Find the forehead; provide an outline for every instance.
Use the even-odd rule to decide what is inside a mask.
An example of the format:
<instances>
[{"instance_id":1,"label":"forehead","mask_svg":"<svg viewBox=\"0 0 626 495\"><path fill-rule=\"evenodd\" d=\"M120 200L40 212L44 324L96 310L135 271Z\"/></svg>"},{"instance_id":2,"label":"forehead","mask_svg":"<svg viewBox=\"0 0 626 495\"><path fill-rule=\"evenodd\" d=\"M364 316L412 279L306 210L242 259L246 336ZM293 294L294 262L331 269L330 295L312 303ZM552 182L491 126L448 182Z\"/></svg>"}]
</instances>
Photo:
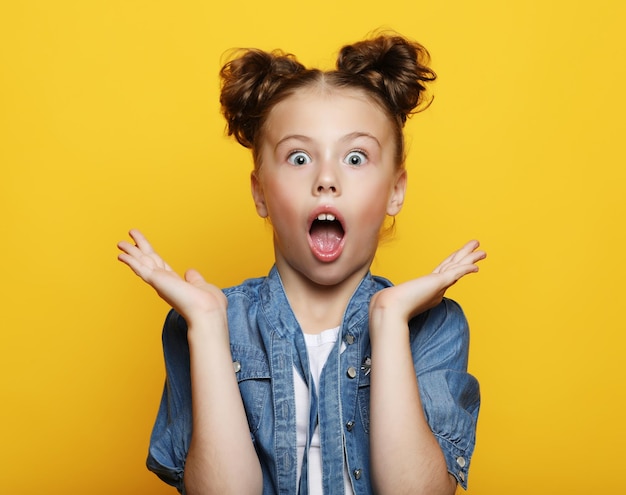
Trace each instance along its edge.
<instances>
[{"instance_id":1,"label":"forehead","mask_svg":"<svg viewBox=\"0 0 626 495\"><path fill-rule=\"evenodd\" d=\"M382 143L393 142L393 134L390 119L374 99L361 90L344 88L339 89L326 86L316 87L301 88L278 103L272 108L265 123L265 138L270 141L279 141L287 135L301 135L316 139L337 139L343 136L358 133L374 135Z\"/></svg>"}]
</instances>

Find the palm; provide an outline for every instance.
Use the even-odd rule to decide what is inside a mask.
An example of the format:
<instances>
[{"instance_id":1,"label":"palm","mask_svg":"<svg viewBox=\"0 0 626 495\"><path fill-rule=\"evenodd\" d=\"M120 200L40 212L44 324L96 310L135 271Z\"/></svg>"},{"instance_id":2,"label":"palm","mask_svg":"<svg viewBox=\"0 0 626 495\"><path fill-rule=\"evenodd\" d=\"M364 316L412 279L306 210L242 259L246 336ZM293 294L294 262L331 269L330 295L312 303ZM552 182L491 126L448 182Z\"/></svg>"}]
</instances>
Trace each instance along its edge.
<instances>
[{"instance_id":1,"label":"palm","mask_svg":"<svg viewBox=\"0 0 626 495\"><path fill-rule=\"evenodd\" d=\"M118 255L119 260L126 264L141 278L156 290L159 296L188 320L200 314L226 310L226 298L220 289L206 282L196 270L190 270L185 273L185 278L180 277L154 250L150 244L140 232L134 230L129 233L135 242L134 245L124 240L117 245L122 252Z\"/></svg>"},{"instance_id":2,"label":"palm","mask_svg":"<svg viewBox=\"0 0 626 495\"><path fill-rule=\"evenodd\" d=\"M370 310L395 308L399 315L408 319L437 305L442 299L447 289L464 276L478 270L476 263L487 255L483 251L477 250L479 245L477 241L472 241L446 258L432 273L383 290L376 294L372 299L370 306Z\"/></svg>"}]
</instances>

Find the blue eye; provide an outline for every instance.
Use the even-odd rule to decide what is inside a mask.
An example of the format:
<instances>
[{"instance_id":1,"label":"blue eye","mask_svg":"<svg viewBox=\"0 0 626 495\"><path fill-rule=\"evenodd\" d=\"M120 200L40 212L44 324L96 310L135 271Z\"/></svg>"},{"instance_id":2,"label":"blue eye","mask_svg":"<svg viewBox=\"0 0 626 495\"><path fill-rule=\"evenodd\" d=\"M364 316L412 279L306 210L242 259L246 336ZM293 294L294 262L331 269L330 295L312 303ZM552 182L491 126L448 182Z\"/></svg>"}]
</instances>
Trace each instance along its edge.
<instances>
[{"instance_id":1,"label":"blue eye","mask_svg":"<svg viewBox=\"0 0 626 495\"><path fill-rule=\"evenodd\" d=\"M352 151L346 156L345 161L348 165L356 166L363 165L367 161L367 157L365 153L360 151Z\"/></svg>"},{"instance_id":2,"label":"blue eye","mask_svg":"<svg viewBox=\"0 0 626 495\"><path fill-rule=\"evenodd\" d=\"M294 165L300 166L306 164L311 163L311 159L308 154L302 151L295 151L290 154L287 159L288 162Z\"/></svg>"}]
</instances>

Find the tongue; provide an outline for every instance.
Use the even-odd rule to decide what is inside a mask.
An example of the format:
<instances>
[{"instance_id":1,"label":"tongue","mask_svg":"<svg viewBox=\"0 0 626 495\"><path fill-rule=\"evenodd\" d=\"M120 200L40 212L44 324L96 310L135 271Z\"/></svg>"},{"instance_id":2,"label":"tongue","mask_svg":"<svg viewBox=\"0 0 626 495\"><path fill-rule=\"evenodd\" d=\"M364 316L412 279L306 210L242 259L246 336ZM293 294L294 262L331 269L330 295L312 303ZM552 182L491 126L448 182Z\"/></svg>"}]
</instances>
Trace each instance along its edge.
<instances>
[{"instance_id":1,"label":"tongue","mask_svg":"<svg viewBox=\"0 0 626 495\"><path fill-rule=\"evenodd\" d=\"M331 253L337 250L343 237L343 231L340 226L340 225L335 222L315 222L311 230L310 234L313 244L320 253Z\"/></svg>"}]
</instances>

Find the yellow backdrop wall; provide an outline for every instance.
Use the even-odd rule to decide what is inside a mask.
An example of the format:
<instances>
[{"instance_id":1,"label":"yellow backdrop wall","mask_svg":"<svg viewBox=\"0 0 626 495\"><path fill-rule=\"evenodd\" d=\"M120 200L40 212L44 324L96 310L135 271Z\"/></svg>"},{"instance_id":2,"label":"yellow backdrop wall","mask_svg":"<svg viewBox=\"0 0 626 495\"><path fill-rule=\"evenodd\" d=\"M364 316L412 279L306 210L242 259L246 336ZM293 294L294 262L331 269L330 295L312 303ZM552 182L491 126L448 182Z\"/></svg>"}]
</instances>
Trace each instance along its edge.
<instances>
[{"instance_id":1,"label":"yellow backdrop wall","mask_svg":"<svg viewBox=\"0 0 626 495\"><path fill-rule=\"evenodd\" d=\"M0 166L2 305L0 356L0 494L165 494L174 492L143 467L149 434L162 387L160 329L167 307L116 260L116 243L132 226L142 229L177 270L193 266L224 287L267 272L273 258L268 228L254 213L248 186L250 155L224 136L218 103L218 72L224 51L234 47L284 48L311 65L330 66L340 45L359 39L377 27L390 27L427 45L438 75L433 106L408 124L410 190L395 239L380 248L373 270L399 282L429 271L442 256L469 238L478 237L490 254L480 273L449 292L464 306L472 326L471 371L481 379L483 400L477 448L469 480L469 495L518 495L613 493L626 489L621 463L626 436L623 420L625 326L623 321L626 163L623 142L626 97L624 3L618 0L587 3L558 0L395 1L289 2L285 0L216 2L25 0L0 6Z\"/></svg>"}]
</instances>

